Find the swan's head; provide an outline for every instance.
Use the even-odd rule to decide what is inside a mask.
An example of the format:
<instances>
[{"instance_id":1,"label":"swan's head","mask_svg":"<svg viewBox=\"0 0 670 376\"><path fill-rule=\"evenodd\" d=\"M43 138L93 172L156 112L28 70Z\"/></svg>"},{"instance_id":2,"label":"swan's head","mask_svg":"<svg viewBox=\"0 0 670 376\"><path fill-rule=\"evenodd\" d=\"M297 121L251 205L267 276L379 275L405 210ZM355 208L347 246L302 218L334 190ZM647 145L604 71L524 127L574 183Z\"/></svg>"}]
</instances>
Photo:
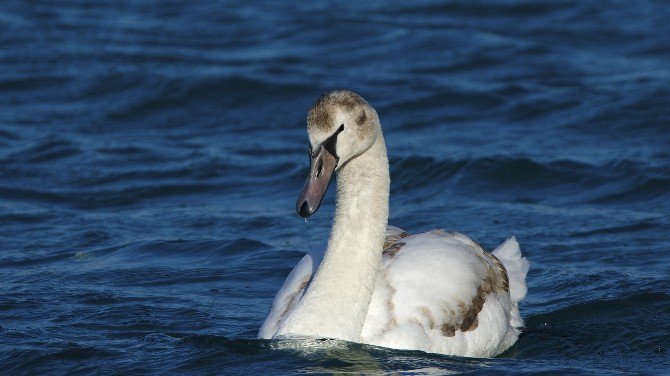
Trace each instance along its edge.
<instances>
[{"instance_id":1,"label":"swan's head","mask_svg":"<svg viewBox=\"0 0 670 376\"><path fill-rule=\"evenodd\" d=\"M380 133L381 129L376 111L358 94L348 91L331 91L320 97L309 110L307 118L307 126L309 142L310 168L309 175L296 204L297 213L304 218L311 216L319 207L326 191L333 173L352 159L363 153L371 147Z\"/></svg>"}]
</instances>

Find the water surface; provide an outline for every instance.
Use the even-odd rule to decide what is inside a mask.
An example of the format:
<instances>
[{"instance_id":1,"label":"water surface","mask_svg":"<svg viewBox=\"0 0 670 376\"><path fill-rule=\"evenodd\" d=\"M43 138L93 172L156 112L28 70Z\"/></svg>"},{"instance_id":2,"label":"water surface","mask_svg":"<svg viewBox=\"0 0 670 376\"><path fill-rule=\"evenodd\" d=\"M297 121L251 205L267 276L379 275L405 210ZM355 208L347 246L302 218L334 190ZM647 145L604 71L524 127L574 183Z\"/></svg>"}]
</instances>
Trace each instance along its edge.
<instances>
[{"instance_id":1,"label":"water surface","mask_svg":"<svg viewBox=\"0 0 670 376\"><path fill-rule=\"evenodd\" d=\"M663 1L488 1L349 3L321 1L298 4L269 2L73 1L31 2L7 0L0 7L0 365L8 374L227 374L341 372L432 374L458 373L605 374L630 373L662 374L670 369L670 241L670 8ZM304 120L307 109L322 91L350 88L362 94L379 111L389 150L392 178L391 223L412 232L441 228L467 233L489 250L514 233L531 263L528 297L521 306L528 328L514 347L496 359L468 359L324 341L308 346L254 339L283 278L306 250L320 245L327 235L334 206L332 189L318 214L306 224L293 211L307 168Z\"/></svg>"}]
</instances>

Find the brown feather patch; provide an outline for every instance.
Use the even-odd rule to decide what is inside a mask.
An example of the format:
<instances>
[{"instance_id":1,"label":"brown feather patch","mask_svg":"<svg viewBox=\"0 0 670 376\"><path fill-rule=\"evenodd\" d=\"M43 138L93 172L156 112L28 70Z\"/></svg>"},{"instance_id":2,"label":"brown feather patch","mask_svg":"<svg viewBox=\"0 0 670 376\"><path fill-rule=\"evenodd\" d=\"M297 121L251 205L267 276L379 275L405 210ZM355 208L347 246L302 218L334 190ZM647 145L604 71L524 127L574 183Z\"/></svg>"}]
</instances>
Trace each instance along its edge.
<instances>
[{"instance_id":1,"label":"brown feather patch","mask_svg":"<svg viewBox=\"0 0 670 376\"><path fill-rule=\"evenodd\" d=\"M360 114L356 120L356 121L358 125L362 125L367 119L367 116L365 110L362 110Z\"/></svg>"},{"instance_id":2,"label":"brown feather patch","mask_svg":"<svg viewBox=\"0 0 670 376\"><path fill-rule=\"evenodd\" d=\"M406 243L398 241L401 239L410 236L410 234L404 231L398 234L387 235L384 242L383 247L383 254L390 257L394 257Z\"/></svg>"},{"instance_id":3,"label":"brown feather patch","mask_svg":"<svg viewBox=\"0 0 670 376\"><path fill-rule=\"evenodd\" d=\"M459 302L459 307L461 311L462 321L457 325L450 323L444 323L441 327L442 334L447 337L454 336L456 331L459 330L463 332L472 331L478 328L478 315L482 310L488 295L495 293L507 292L509 288L509 284L507 274L503 266L495 256L487 252L484 252L485 257L491 260L486 276L482 279L475 295L469 305L464 302Z\"/></svg>"},{"instance_id":4,"label":"brown feather patch","mask_svg":"<svg viewBox=\"0 0 670 376\"><path fill-rule=\"evenodd\" d=\"M477 294L473 298L471 304L467 307L461 307L466 309L463 312L463 320L459 326L460 331L468 331L476 329L478 325L478 313L482 310L484 303L486 299L486 293L482 284L478 287Z\"/></svg>"},{"instance_id":5,"label":"brown feather patch","mask_svg":"<svg viewBox=\"0 0 670 376\"><path fill-rule=\"evenodd\" d=\"M441 331L442 335L447 337L451 337L455 336L456 329L453 325L446 323L441 326Z\"/></svg>"},{"instance_id":6,"label":"brown feather patch","mask_svg":"<svg viewBox=\"0 0 670 376\"><path fill-rule=\"evenodd\" d=\"M324 131L335 125L331 123L333 120L333 115L338 108L348 112L353 111L356 107L368 104L364 99L357 94L349 91L331 91L321 96L312 106L308 112L307 121L307 125L310 129L315 128Z\"/></svg>"},{"instance_id":7,"label":"brown feather patch","mask_svg":"<svg viewBox=\"0 0 670 376\"><path fill-rule=\"evenodd\" d=\"M386 255L391 258L395 256L406 243L402 242L398 242L390 245L383 250L383 254Z\"/></svg>"}]
</instances>

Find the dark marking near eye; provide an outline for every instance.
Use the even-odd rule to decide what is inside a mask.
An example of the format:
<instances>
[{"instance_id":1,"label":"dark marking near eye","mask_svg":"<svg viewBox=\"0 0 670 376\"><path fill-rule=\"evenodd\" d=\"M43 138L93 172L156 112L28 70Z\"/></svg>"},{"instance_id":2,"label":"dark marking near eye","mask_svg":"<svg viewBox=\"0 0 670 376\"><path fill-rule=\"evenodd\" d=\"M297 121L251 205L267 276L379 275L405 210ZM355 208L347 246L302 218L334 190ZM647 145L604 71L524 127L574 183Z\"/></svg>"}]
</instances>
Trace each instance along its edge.
<instances>
[{"instance_id":1,"label":"dark marking near eye","mask_svg":"<svg viewBox=\"0 0 670 376\"><path fill-rule=\"evenodd\" d=\"M367 120L367 116L366 114L364 109L358 117L356 121L358 125L363 125L363 123Z\"/></svg>"},{"instance_id":2,"label":"dark marking near eye","mask_svg":"<svg viewBox=\"0 0 670 376\"><path fill-rule=\"evenodd\" d=\"M340 124L342 125L329 137L322 143L323 148L327 151L333 156L337 158L338 158L336 151L337 136L340 133L344 130L344 124Z\"/></svg>"}]
</instances>

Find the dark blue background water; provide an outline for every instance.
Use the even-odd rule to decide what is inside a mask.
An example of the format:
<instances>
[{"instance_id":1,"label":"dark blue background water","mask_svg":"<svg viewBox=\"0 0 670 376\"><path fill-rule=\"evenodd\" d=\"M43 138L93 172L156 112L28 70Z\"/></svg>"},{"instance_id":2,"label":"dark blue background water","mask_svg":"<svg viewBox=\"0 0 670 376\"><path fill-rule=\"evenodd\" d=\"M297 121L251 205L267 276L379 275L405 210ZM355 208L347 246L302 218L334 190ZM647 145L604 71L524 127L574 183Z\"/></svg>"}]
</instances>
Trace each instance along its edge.
<instances>
[{"instance_id":1,"label":"dark blue background water","mask_svg":"<svg viewBox=\"0 0 670 376\"><path fill-rule=\"evenodd\" d=\"M670 8L665 1L491 1L339 3L91 1L4 1L0 4L0 364L2 373L232 374L329 372L490 373L665 373L670 367ZM306 249L319 245L328 233L333 205L332 190L318 214L306 224L294 214L294 203L307 166L304 120L307 109L320 93L340 87L359 91L379 111L389 147L392 177L391 223L413 232L441 228L464 231L490 249L514 233L532 264L528 278L529 294L522 307L528 330L513 348L497 359L467 359L342 344L306 352L253 338L284 278Z\"/></svg>"}]
</instances>

